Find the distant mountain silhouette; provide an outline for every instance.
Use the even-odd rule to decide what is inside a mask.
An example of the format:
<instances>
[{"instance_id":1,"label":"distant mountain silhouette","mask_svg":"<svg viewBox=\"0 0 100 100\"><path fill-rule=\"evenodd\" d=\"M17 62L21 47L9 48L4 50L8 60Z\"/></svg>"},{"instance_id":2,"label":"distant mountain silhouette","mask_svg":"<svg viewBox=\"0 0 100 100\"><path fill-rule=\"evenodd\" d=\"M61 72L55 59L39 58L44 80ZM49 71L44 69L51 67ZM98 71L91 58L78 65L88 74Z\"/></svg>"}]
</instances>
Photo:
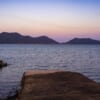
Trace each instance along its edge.
<instances>
[{"instance_id":1,"label":"distant mountain silhouette","mask_svg":"<svg viewBox=\"0 0 100 100\"><path fill-rule=\"evenodd\" d=\"M0 43L3 44L7 44L5 43L10 44L15 44L13 43L18 44L16 43L20 44L18 43L22 44L26 43L24 44L31 44L29 43L34 44L57 44L59 43L54 40L50 38L45 36L35 37L28 36L24 36L18 33L14 32L14 33L13 33L4 32L0 33Z\"/></svg>"},{"instance_id":2,"label":"distant mountain silhouette","mask_svg":"<svg viewBox=\"0 0 100 100\"><path fill-rule=\"evenodd\" d=\"M100 41L99 40L95 40L90 38L75 38L65 43L66 44L100 44Z\"/></svg>"}]
</instances>

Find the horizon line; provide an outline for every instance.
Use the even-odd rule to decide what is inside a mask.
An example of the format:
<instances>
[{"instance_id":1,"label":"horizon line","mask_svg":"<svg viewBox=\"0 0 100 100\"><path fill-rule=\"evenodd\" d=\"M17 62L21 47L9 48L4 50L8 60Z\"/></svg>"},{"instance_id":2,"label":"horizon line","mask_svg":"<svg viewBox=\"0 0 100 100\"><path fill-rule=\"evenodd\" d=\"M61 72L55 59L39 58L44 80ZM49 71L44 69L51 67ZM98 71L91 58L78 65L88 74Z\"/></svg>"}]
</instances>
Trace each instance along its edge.
<instances>
[{"instance_id":1,"label":"horizon line","mask_svg":"<svg viewBox=\"0 0 100 100\"><path fill-rule=\"evenodd\" d=\"M45 36L52 39L57 42L60 43L65 43L71 40L76 38L81 39L91 39L100 41L100 39L96 39L91 37L78 37L80 36L72 37L72 38L65 41L61 42L57 40L53 39L53 37L46 35L33 36L28 34L25 35L25 34L18 32L11 32L3 31L1 32L0 33L0 34L5 33L9 33L7 34L12 33L10 34L16 33L22 36L29 36L33 38L37 38L40 37Z\"/></svg>"}]
</instances>

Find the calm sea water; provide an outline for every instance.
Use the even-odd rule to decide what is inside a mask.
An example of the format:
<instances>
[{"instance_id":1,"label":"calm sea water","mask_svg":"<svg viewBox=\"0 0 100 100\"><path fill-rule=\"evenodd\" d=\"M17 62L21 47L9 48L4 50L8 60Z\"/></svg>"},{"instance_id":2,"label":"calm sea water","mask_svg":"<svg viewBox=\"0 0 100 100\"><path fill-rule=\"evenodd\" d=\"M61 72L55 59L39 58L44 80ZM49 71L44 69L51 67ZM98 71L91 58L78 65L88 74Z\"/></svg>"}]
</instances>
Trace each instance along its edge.
<instances>
[{"instance_id":1,"label":"calm sea water","mask_svg":"<svg viewBox=\"0 0 100 100\"><path fill-rule=\"evenodd\" d=\"M92 79L98 82L100 82L100 45L21 45L17 44L15 45L3 44L5 45L0 45L0 58L9 64L9 66L4 68L0 69L0 99L1 97L3 98L8 96L9 95L13 95L14 91L19 87L22 76L24 71L34 69L62 69L68 71L73 71L82 73Z\"/></svg>"}]
</instances>

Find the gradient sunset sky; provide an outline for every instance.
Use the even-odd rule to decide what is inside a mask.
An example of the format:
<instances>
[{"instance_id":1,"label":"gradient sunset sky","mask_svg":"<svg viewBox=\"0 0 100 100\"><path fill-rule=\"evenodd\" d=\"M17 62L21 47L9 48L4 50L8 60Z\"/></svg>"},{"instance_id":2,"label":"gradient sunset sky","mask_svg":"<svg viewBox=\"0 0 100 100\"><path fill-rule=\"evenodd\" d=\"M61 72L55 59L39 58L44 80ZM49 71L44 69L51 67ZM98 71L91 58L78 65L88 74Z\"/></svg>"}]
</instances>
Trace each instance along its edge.
<instances>
[{"instance_id":1,"label":"gradient sunset sky","mask_svg":"<svg viewBox=\"0 0 100 100\"><path fill-rule=\"evenodd\" d=\"M66 41L75 37L89 37L100 40L100 0L0 0L0 32L18 32L23 34L24 35L30 35L34 37L37 36L45 35L50 37L58 41Z\"/></svg>"}]
</instances>

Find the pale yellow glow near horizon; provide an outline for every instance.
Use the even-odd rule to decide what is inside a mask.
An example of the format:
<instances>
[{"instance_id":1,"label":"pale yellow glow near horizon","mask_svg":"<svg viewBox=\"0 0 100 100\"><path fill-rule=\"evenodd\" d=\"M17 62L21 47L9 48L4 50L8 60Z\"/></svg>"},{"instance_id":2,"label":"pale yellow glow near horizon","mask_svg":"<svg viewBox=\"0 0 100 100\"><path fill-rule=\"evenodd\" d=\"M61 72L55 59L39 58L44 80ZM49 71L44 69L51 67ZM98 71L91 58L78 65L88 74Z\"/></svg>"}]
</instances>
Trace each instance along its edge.
<instances>
[{"instance_id":1,"label":"pale yellow glow near horizon","mask_svg":"<svg viewBox=\"0 0 100 100\"><path fill-rule=\"evenodd\" d=\"M62 33L63 34L67 34L65 35L70 34L84 33L88 34L86 33L96 33L100 32L100 21L99 23L100 19L99 21L96 21L96 19L92 20L92 21L87 19L85 20L80 20L76 19L76 20L71 18L60 20L60 21L52 19L49 21L44 20L43 22L43 20L41 21L30 19L25 20L25 18L21 19L13 18L5 18L4 20L0 20L0 22L3 24L0 24L0 30L5 31L20 32L26 34L30 33L34 35L36 33L38 35L42 35L40 34L46 33L48 35L56 33L55 35L58 35Z\"/></svg>"}]
</instances>

